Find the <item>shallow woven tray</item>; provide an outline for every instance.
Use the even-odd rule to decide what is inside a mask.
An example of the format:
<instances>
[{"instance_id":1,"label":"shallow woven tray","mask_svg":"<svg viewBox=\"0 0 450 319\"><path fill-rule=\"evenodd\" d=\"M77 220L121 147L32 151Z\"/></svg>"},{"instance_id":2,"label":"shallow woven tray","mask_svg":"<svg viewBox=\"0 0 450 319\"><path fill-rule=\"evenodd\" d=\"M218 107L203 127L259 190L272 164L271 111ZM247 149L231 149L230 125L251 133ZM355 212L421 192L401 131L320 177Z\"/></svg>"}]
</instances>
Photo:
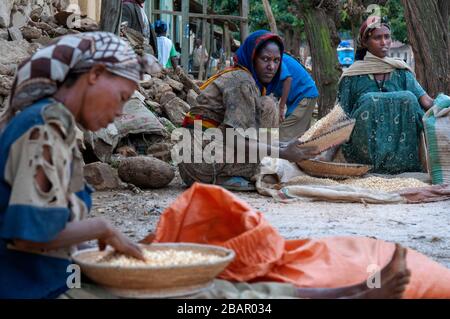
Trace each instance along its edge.
<instances>
[{"instance_id":1,"label":"shallow woven tray","mask_svg":"<svg viewBox=\"0 0 450 319\"><path fill-rule=\"evenodd\" d=\"M340 163L330 162L326 162L315 160L306 160L296 163L303 171L309 175L317 177L329 178L338 179L343 179L362 176L368 173L372 168L372 167L368 165L358 164Z\"/></svg>"},{"instance_id":2,"label":"shallow woven tray","mask_svg":"<svg viewBox=\"0 0 450 319\"><path fill-rule=\"evenodd\" d=\"M216 246L185 243L157 243L159 244L141 245L142 249L155 250L165 250L170 249L191 251L219 255L222 259L213 263L192 265L183 265L160 267L150 266L128 267L111 266L106 264L96 263L97 258L111 252L112 250L100 251L96 248L84 250L78 252L74 254L73 259L75 263L79 264L83 273L93 281L103 286L117 296L131 298L162 298L186 296L197 293L212 286L214 278L219 275L234 258L235 253L231 250Z\"/></svg>"},{"instance_id":3,"label":"shallow woven tray","mask_svg":"<svg viewBox=\"0 0 450 319\"><path fill-rule=\"evenodd\" d=\"M331 131L321 135L317 137L302 143L299 143L299 146L310 146L314 147L314 146L318 148L317 152L320 153L325 151L335 146L341 145L349 140L356 122L353 118L352 120L347 120L341 123L335 128Z\"/></svg>"}]
</instances>

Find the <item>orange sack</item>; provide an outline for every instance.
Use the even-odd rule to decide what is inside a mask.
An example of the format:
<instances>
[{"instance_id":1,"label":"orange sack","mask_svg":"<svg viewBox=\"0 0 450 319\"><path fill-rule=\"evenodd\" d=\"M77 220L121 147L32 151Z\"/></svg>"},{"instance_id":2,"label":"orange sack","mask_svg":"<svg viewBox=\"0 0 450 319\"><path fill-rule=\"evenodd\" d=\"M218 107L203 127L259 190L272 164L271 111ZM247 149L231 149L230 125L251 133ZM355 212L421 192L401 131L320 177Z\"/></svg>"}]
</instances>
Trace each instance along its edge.
<instances>
[{"instance_id":1,"label":"orange sack","mask_svg":"<svg viewBox=\"0 0 450 319\"><path fill-rule=\"evenodd\" d=\"M303 288L334 288L356 284L367 280L370 274L370 265L384 267L392 256L395 245L381 240L362 237L334 237L319 239L286 240L264 219L263 214L257 211L233 194L218 186L195 183L191 188L179 196L172 205L163 212L154 237L156 242L189 242L211 244L233 249L237 257L220 276L222 279L243 282L273 281L290 283ZM405 293L404 298L450 298L450 270L414 250L408 249L407 264L412 273L411 281Z\"/></svg>"}]
</instances>

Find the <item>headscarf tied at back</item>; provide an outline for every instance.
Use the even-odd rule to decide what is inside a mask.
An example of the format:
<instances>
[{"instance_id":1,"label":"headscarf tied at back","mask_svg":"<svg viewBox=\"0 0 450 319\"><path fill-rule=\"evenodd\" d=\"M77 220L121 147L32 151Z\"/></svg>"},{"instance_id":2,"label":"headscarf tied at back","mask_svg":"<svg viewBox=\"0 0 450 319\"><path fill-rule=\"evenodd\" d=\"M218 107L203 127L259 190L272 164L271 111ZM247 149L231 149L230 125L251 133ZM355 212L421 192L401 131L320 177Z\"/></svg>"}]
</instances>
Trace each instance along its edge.
<instances>
[{"instance_id":1,"label":"headscarf tied at back","mask_svg":"<svg viewBox=\"0 0 450 319\"><path fill-rule=\"evenodd\" d=\"M280 57L283 57L284 47L283 40L277 35L266 30L259 30L250 34L237 51L234 60L236 64L248 70L252 75L255 80L258 87L263 94L271 94L275 89L280 81L281 65L281 59L280 62L279 68L275 76L269 84L265 86L260 82L254 68L254 63L257 50L270 41L277 43L280 49Z\"/></svg>"},{"instance_id":2,"label":"headscarf tied at back","mask_svg":"<svg viewBox=\"0 0 450 319\"><path fill-rule=\"evenodd\" d=\"M380 28L383 26L387 27L390 31L391 29L390 25L386 22L387 21L379 16L369 16L371 17L367 18L361 26L359 32L359 42L361 45L366 38L366 37L370 36L369 33L373 31L375 29Z\"/></svg>"},{"instance_id":3,"label":"headscarf tied at back","mask_svg":"<svg viewBox=\"0 0 450 319\"><path fill-rule=\"evenodd\" d=\"M64 81L69 73L84 73L90 70L96 64L103 64L109 72L138 83L141 79L146 68L146 64L132 49L126 42L114 34L105 32L91 32L64 36L38 51L19 66L11 91L9 107L5 112L0 122L0 129L17 113L40 99L51 96L57 92L58 88Z\"/></svg>"},{"instance_id":4,"label":"headscarf tied at back","mask_svg":"<svg viewBox=\"0 0 450 319\"><path fill-rule=\"evenodd\" d=\"M356 54L356 62L344 71L340 79L341 82L344 77L362 75L366 75L380 73L390 73L397 69L402 69L410 71L414 74L414 71L409 66L409 65L402 60L388 57L381 58L374 55L361 45L371 36L371 32L378 28L384 26L391 30L390 26L380 16L371 16L363 23L360 29L358 41L358 46Z\"/></svg>"},{"instance_id":5,"label":"headscarf tied at back","mask_svg":"<svg viewBox=\"0 0 450 319\"><path fill-rule=\"evenodd\" d=\"M371 32L375 30L384 26L391 30L391 26L387 23L386 19L379 16L369 16L363 23L360 28L357 43L356 57L355 58L356 60L360 60L364 59L367 49L363 45L367 38L371 36Z\"/></svg>"}]
</instances>

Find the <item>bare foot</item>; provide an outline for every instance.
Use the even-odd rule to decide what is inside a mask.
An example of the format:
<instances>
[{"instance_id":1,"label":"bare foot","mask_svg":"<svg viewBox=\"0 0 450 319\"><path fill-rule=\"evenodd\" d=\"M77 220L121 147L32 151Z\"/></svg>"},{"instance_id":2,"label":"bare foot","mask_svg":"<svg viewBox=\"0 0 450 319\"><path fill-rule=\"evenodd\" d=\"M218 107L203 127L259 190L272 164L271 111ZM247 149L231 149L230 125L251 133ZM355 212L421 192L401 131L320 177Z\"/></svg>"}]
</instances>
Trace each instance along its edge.
<instances>
[{"instance_id":1,"label":"bare foot","mask_svg":"<svg viewBox=\"0 0 450 319\"><path fill-rule=\"evenodd\" d=\"M382 269L380 274L381 280L380 288L370 288L366 286L365 290L352 296L348 296L347 298L365 299L398 299L402 297L407 285L409 284L411 273L407 268L406 261L407 249L397 244L391 261Z\"/></svg>"},{"instance_id":2,"label":"bare foot","mask_svg":"<svg viewBox=\"0 0 450 319\"><path fill-rule=\"evenodd\" d=\"M369 288L366 281L356 285L339 288L302 288L298 289L298 297L303 298L316 298L327 299L331 298L364 299L368 299L401 298L409 282L411 274L409 270L407 269L406 260L407 249L398 244L396 244L395 250L392 258L388 264L381 270L380 277L380 288Z\"/></svg>"}]
</instances>

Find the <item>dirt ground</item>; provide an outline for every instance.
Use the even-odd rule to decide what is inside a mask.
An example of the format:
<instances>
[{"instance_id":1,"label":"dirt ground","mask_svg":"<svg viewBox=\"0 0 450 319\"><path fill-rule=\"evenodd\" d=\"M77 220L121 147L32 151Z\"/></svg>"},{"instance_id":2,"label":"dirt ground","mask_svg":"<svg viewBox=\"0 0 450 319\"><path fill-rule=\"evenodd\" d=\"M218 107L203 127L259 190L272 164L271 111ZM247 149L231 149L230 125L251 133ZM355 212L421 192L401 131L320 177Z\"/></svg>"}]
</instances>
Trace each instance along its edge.
<instances>
[{"instance_id":1,"label":"dirt ground","mask_svg":"<svg viewBox=\"0 0 450 319\"><path fill-rule=\"evenodd\" d=\"M256 193L236 193L252 206L264 213L268 221L277 228L286 239L314 238L343 235L358 236L367 236L403 244L420 252L445 265L450 269L450 201L413 205L408 204L390 205L373 205L315 202L300 202L287 204L277 203L271 198L262 196ZM138 241L154 230L162 212L180 194L186 190L178 175L167 188L148 191L137 194L130 191L98 192L94 194L94 207L92 211L92 216L102 216L108 218L121 230L134 240Z\"/></svg>"}]
</instances>

